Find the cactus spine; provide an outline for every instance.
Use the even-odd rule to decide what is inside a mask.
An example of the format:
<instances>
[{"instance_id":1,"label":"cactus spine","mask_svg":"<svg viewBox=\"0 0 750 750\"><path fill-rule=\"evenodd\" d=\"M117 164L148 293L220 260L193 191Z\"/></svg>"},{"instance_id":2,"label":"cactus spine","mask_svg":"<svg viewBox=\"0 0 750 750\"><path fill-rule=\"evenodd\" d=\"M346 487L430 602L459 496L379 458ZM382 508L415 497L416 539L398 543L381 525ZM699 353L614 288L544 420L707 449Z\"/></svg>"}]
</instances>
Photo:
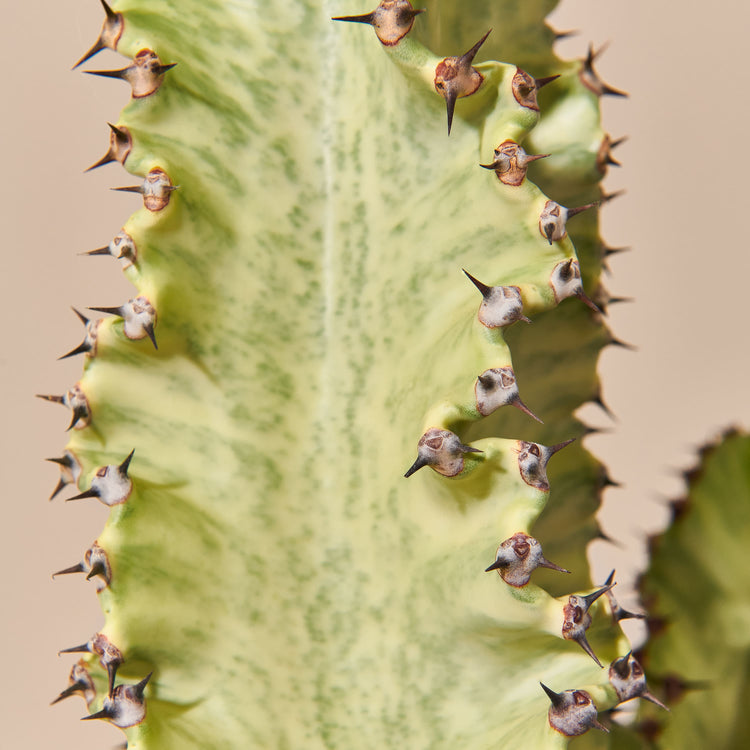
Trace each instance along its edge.
<instances>
[{"instance_id":1,"label":"cactus spine","mask_svg":"<svg viewBox=\"0 0 750 750\"><path fill-rule=\"evenodd\" d=\"M405 2L384 2L371 14L340 2L214 3L121 1L108 6L101 41L131 60L118 71L87 71L128 82L133 99L110 129L109 149L95 166L119 161L142 182L117 188L142 194L143 205L98 253L116 255L136 289L130 300L98 309L113 316L86 324L84 377L63 396L45 396L73 410L60 487L80 481L77 500L102 501L113 509L106 527L79 566L97 580L107 625L75 650L86 652L64 693L82 692L92 713L126 730L129 748L307 748L561 746L600 722L596 713L619 702L606 665L626 659L627 645L605 612L616 607L611 585L594 587L586 574L585 543L596 534L597 493L607 475L574 439L586 430L572 415L578 404L597 398L596 354L614 340L601 321L600 260L596 215L611 142L599 124L598 98L614 91L595 76L592 60L561 63L548 50L554 34L541 23L549 4L464 3L422 15ZM449 48L430 51L444 28L456 31ZM527 46L516 46L510 20L530 31ZM491 49L511 63L478 62Z\"/></svg>"}]
</instances>

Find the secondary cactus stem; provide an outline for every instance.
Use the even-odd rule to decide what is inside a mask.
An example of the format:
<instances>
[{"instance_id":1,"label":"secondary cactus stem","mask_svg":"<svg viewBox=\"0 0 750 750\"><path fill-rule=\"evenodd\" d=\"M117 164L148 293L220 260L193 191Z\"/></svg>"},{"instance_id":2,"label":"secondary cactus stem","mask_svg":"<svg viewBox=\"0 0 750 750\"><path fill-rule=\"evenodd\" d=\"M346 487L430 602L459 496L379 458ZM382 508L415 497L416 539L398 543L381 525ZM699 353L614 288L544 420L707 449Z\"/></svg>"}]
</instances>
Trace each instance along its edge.
<instances>
[{"instance_id":1,"label":"secondary cactus stem","mask_svg":"<svg viewBox=\"0 0 750 750\"><path fill-rule=\"evenodd\" d=\"M154 328L156 321L156 312L153 306L145 296L141 295L118 307L92 307L88 309L118 316L123 318L123 330L126 337L132 340L138 340L148 337L156 350L158 348L155 337Z\"/></svg>"},{"instance_id":2,"label":"secondary cactus stem","mask_svg":"<svg viewBox=\"0 0 750 750\"><path fill-rule=\"evenodd\" d=\"M107 123L110 129L110 144L108 150L104 156L85 170L87 172L99 167L115 161L124 164L132 148L132 138L129 130L124 127L120 127Z\"/></svg>"},{"instance_id":3,"label":"secondary cactus stem","mask_svg":"<svg viewBox=\"0 0 750 750\"><path fill-rule=\"evenodd\" d=\"M535 443L523 441L517 441L518 466L522 478L525 483L544 492L549 492L550 486L546 471L547 464L552 455L573 442L575 437L552 446L546 446Z\"/></svg>"},{"instance_id":4,"label":"secondary cactus stem","mask_svg":"<svg viewBox=\"0 0 750 750\"><path fill-rule=\"evenodd\" d=\"M568 601L563 608L563 616L562 635L565 640L575 640L599 667L603 666L594 653L586 638L586 632L592 621L589 611L590 607L598 598L615 585L613 582L585 596L577 595L568 596Z\"/></svg>"},{"instance_id":5,"label":"secondary cactus stem","mask_svg":"<svg viewBox=\"0 0 750 750\"><path fill-rule=\"evenodd\" d=\"M149 49L143 49L137 53L131 65L123 69L107 71L84 71L85 73L104 77L117 78L125 81L131 85L133 98L143 98L149 96L157 91L161 85L165 73L177 64L162 64L157 54Z\"/></svg>"},{"instance_id":6,"label":"secondary cactus stem","mask_svg":"<svg viewBox=\"0 0 750 750\"><path fill-rule=\"evenodd\" d=\"M540 543L534 538L523 532L519 532L501 543L497 550L495 561L485 569L485 573L496 569L501 578L508 584L514 587L523 587L529 582L531 574L537 567L543 567L566 573L571 572L550 562L544 557Z\"/></svg>"},{"instance_id":7,"label":"secondary cactus stem","mask_svg":"<svg viewBox=\"0 0 750 750\"><path fill-rule=\"evenodd\" d=\"M146 716L146 706L144 698L144 691L152 675L150 672L145 678L135 685L118 685L104 701L103 708L98 712L82 717L82 720L104 719L121 728L128 728L141 723Z\"/></svg>"},{"instance_id":8,"label":"secondary cactus stem","mask_svg":"<svg viewBox=\"0 0 750 750\"><path fill-rule=\"evenodd\" d=\"M598 721L597 715L598 711L589 693L583 690L566 690L560 693L556 693L542 683L540 683L552 704L548 712L549 723L552 728L564 735L570 737L581 735L593 727L608 733L608 729Z\"/></svg>"},{"instance_id":9,"label":"secondary cactus stem","mask_svg":"<svg viewBox=\"0 0 750 750\"><path fill-rule=\"evenodd\" d=\"M472 67L472 63L478 51L491 32L491 28L472 48L462 55L444 58L437 66L435 72L434 84L436 91L446 100L447 112L448 134L450 135L454 113L456 100L463 97L469 96L477 91L484 78L476 68Z\"/></svg>"},{"instance_id":10,"label":"secondary cactus stem","mask_svg":"<svg viewBox=\"0 0 750 750\"><path fill-rule=\"evenodd\" d=\"M442 475L449 477L456 476L464 470L464 453L482 453L482 451L462 443L456 434L446 430L433 428L428 430L423 434L418 443L418 457L404 475L407 478L425 466L429 466Z\"/></svg>"},{"instance_id":11,"label":"secondary cactus stem","mask_svg":"<svg viewBox=\"0 0 750 750\"><path fill-rule=\"evenodd\" d=\"M91 414L88 401L79 383L70 388L63 396L37 394L37 397L51 402L61 404L71 409L72 413L71 421L66 431L73 429L79 430L83 429L89 425L91 420Z\"/></svg>"},{"instance_id":12,"label":"secondary cactus stem","mask_svg":"<svg viewBox=\"0 0 750 750\"><path fill-rule=\"evenodd\" d=\"M169 204L171 192L177 189L180 186L174 186L169 177L164 170L157 168L153 168L148 174L141 185L111 188L116 191L140 193L143 197L145 208L152 212L156 212L162 210Z\"/></svg>"},{"instance_id":13,"label":"secondary cactus stem","mask_svg":"<svg viewBox=\"0 0 750 750\"><path fill-rule=\"evenodd\" d=\"M100 0L102 6L106 15L101 31L97 39L90 49L76 62L72 69L75 69L88 60L100 51L106 48L116 51L118 43L123 31L124 25L122 14L114 12L104 0Z\"/></svg>"},{"instance_id":14,"label":"secondary cactus stem","mask_svg":"<svg viewBox=\"0 0 750 750\"><path fill-rule=\"evenodd\" d=\"M537 79L533 77L525 71L517 67L511 83L513 94L518 104L524 107L537 112L539 111L539 107L537 99L537 92L544 86L560 77L559 75L555 75Z\"/></svg>"},{"instance_id":15,"label":"secondary cactus stem","mask_svg":"<svg viewBox=\"0 0 750 750\"><path fill-rule=\"evenodd\" d=\"M519 145L508 138L494 150L494 158L492 164L480 164L484 169L494 170L498 179L504 184L511 186L520 186L526 177L528 165L534 161L550 156L550 154L530 155Z\"/></svg>"},{"instance_id":16,"label":"secondary cactus stem","mask_svg":"<svg viewBox=\"0 0 750 750\"><path fill-rule=\"evenodd\" d=\"M85 333L84 340L76 347L67 353L57 358L60 360L82 353L94 356L96 352L97 331L100 321L96 320L91 320L74 308L72 308L85 327Z\"/></svg>"},{"instance_id":17,"label":"secondary cactus stem","mask_svg":"<svg viewBox=\"0 0 750 750\"><path fill-rule=\"evenodd\" d=\"M369 24L373 27L378 38L384 46L394 46L411 30L416 16L423 13L426 9L414 9L411 3L407 0L383 0L373 12L363 15L335 17L331 20Z\"/></svg>"},{"instance_id":18,"label":"secondary cactus stem","mask_svg":"<svg viewBox=\"0 0 750 750\"><path fill-rule=\"evenodd\" d=\"M521 400L514 372L511 366L489 369L478 376L475 386L475 392L477 411L483 416L487 416L503 405L512 405L537 421L543 424L542 420L533 413Z\"/></svg>"},{"instance_id":19,"label":"secondary cactus stem","mask_svg":"<svg viewBox=\"0 0 750 750\"><path fill-rule=\"evenodd\" d=\"M520 288L516 286L489 286L481 282L464 269L465 274L482 294L483 299L478 312L478 318L481 323L488 328L498 328L507 326L521 320L527 323L532 321L522 314L523 307Z\"/></svg>"},{"instance_id":20,"label":"secondary cactus stem","mask_svg":"<svg viewBox=\"0 0 750 750\"><path fill-rule=\"evenodd\" d=\"M77 495L67 499L67 501L90 498L96 498L105 505L112 506L126 503L132 491L132 481L128 475L128 469L134 453L134 449L120 465L109 465L98 468L92 481L89 489Z\"/></svg>"}]
</instances>

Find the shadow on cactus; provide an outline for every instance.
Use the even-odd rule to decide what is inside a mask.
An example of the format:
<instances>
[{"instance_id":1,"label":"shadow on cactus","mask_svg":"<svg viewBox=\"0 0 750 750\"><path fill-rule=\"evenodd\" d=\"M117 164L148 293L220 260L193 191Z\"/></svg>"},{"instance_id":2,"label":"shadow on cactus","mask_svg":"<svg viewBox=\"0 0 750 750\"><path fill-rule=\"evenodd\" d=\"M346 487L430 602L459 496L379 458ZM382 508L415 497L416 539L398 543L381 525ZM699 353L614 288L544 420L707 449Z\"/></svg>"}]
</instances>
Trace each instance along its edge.
<instances>
[{"instance_id":1,"label":"shadow on cactus","mask_svg":"<svg viewBox=\"0 0 750 750\"><path fill-rule=\"evenodd\" d=\"M598 712L646 691L617 622L614 582L589 581L584 547L598 532L594 516L607 474L577 441L587 430L572 414L585 400L601 401L595 366L601 348L618 343L601 322L607 295L598 282L606 249L598 236L599 181L613 158L599 119L599 96L615 92L595 76L592 60L561 62L550 52L554 34L542 21L554 3L429 3L427 14L404 0L385 0L372 12L350 2L222 3L121 1L108 6L101 36L79 64L108 47L130 60L116 71L86 70L130 85L133 97L111 128L108 151L93 167L119 162L141 182L115 189L141 193L143 205L95 254L118 257L136 290L130 300L89 300L112 317L83 321L86 338L67 354L85 356L84 375L64 396L44 396L73 410L56 494L77 483L74 499L103 502L112 509L104 532L70 569L95 579L107 624L73 652L83 652L58 700L80 692L91 714L125 729L129 748L432 748L559 747L591 728L607 729ZM512 62L481 62L488 49Z\"/></svg>"}]
</instances>

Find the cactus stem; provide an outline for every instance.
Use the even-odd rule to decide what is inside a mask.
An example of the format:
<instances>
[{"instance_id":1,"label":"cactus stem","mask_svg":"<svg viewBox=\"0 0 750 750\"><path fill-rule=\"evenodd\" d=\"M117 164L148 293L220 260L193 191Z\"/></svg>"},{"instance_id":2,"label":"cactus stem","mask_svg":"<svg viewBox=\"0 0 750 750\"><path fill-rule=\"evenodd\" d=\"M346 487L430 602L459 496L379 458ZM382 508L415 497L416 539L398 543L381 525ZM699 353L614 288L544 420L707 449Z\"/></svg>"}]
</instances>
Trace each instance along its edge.
<instances>
[{"instance_id":1,"label":"cactus stem","mask_svg":"<svg viewBox=\"0 0 750 750\"><path fill-rule=\"evenodd\" d=\"M383 0L373 12L361 15L335 17L331 19L337 21L352 22L372 25L380 42L385 46L395 46L411 30L416 16L422 13L427 9L414 9L411 3L407 0Z\"/></svg>"},{"instance_id":2,"label":"cactus stem","mask_svg":"<svg viewBox=\"0 0 750 750\"><path fill-rule=\"evenodd\" d=\"M119 128L107 122L110 129L110 143L109 148L105 155L95 163L83 171L88 172L99 167L116 161L123 165L132 148L132 138L127 128Z\"/></svg>"},{"instance_id":3,"label":"cactus stem","mask_svg":"<svg viewBox=\"0 0 750 750\"><path fill-rule=\"evenodd\" d=\"M122 34L124 24L122 14L114 12L104 0L100 0L106 15L102 28L98 37L92 46L75 64L71 69L75 69L88 60L103 49L108 48L116 52L117 44Z\"/></svg>"},{"instance_id":4,"label":"cactus stem","mask_svg":"<svg viewBox=\"0 0 750 750\"><path fill-rule=\"evenodd\" d=\"M463 55L444 58L436 67L434 85L437 92L445 98L447 109L448 135L451 131L456 99L471 95L477 90L483 81L483 77L479 71L472 67L472 63L478 51L491 32L491 28L484 36Z\"/></svg>"},{"instance_id":5,"label":"cactus stem","mask_svg":"<svg viewBox=\"0 0 750 750\"><path fill-rule=\"evenodd\" d=\"M433 428L426 431L419 440L418 447L418 457L403 476L407 478L425 466L429 466L442 475L450 477L455 476L463 470L464 466L463 455L467 453L482 453L482 451L462 443L457 435L449 431Z\"/></svg>"},{"instance_id":6,"label":"cactus stem","mask_svg":"<svg viewBox=\"0 0 750 750\"><path fill-rule=\"evenodd\" d=\"M102 77L117 78L125 81L131 85L133 98L144 98L156 92L161 85L165 73L174 67L177 63L167 64L162 64L154 51L147 49L143 49L137 53L131 65L125 68L116 70L84 71L85 73Z\"/></svg>"},{"instance_id":7,"label":"cactus stem","mask_svg":"<svg viewBox=\"0 0 750 750\"><path fill-rule=\"evenodd\" d=\"M568 737L584 734L589 728L594 727L608 733L608 729L597 720L597 710L588 692L581 690L567 690L561 693L556 693L541 682L539 682L552 703L548 713L549 722L553 729Z\"/></svg>"}]
</instances>

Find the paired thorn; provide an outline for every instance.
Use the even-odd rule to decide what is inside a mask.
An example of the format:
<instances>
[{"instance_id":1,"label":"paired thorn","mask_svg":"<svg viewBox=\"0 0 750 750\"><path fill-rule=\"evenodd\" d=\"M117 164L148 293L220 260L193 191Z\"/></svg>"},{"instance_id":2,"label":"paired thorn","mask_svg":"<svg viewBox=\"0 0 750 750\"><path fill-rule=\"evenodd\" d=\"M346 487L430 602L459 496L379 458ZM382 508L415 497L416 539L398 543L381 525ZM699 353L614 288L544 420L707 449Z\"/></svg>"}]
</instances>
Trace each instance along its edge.
<instances>
[{"instance_id":1,"label":"paired thorn","mask_svg":"<svg viewBox=\"0 0 750 750\"><path fill-rule=\"evenodd\" d=\"M627 140L627 135L613 141L607 133L602 140L597 154L596 161L597 168L603 176L606 172L607 166L613 166L620 167L622 163L613 158L612 151Z\"/></svg>"},{"instance_id":2,"label":"paired thorn","mask_svg":"<svg viewBox=\"0 0 750 750\"><path fill-rule=\"evenodd\" d=\"M162 64L155 52L149 49L143 49L137 53L131 65L125 68L117 70L84 71L85 73L102 77L117 78L125 81L131 85L133 98L143 98L156 92L161 85L165 73L174 67L177 63L167 64Z\"/></svg>"},{"instance_id":3,"label":"paired thorn","mask_svg":"<svg viewBox=\"0 0 750 750\"><path fill-rule=\"evenodd\" d=\"M474 46L461 56L454 56L443 59L436 67L434 82L435 89L446 100L447 112L448 134L451 132L455 106L457 99L469 96L477 91L484 79L477 69L472 66L472 62L480 48L491 32L491 28Z\"/></svg>"},{"instance_id":4,"label":"paired thorn","mask_svg":"<svg viewBox=\"0 0 750 750\"><path fill-rule=\"evenodd\" d=\"M88 309L117 316L123 318L123 331L126 337L132 340L138 340L148 337L155 349L159 350L155 338L154 328L156 321L156 312L153 306L145 296L141 295L118 307L89 307Z\"/></svg>"},{"instance_id":5,"label":"paired thorn","mask_svg":"<svg viewBox=\"0 0 750 750\"><path fill-rule=\"evenodd\" d=\"M464 269L462 269L464 273L480 292L483 298L478 314L479 321L488 328L495 328L507 326L521 320L527 323L532 322L523 313L523 306L519 286L489 286L481 282Z\"/></svg>"},{"instance_id":6,"label":"paired thorn","mask_svg":"<svg viewBox=\"0 0 750 750\"><path fill-rule=\"evenodd\" d=\"M89 489L66 500L71 501L94 497L107 506L112 506L124 503L128 500L132 490L132 481L128 475L128 469L134 453L134 449L120 465L108 465L98 468L93 478Z\"/></svg>"},{"instance_id":7,"label":"paired thorn","mask_svg":"<svg viewBox=\"0 0 750 750\"><path fill-rule=\"evenodd\" d=\"M66 431L73 429L79 430L84 428L90 424L91 419L91 415L88 402L82 389L79 384L76 384L62 396L36 394L38 398L52 402L61 404L71 409L72 413L72 419Z\"/></svg>"},{"instance_id":8,"label":"paired thorn","mask_svg":"<svg viewBox=\"0 0 750 750\"><path fill-rule=\"evenodd\" d=\"M423 467L429 466L442 475L450 477L458 475L464 469L464 453L482 453L481 450L463 444L455 433L449 431L432 428L423 434L418 443L418 457L403 476L407 478Z\"/></svg>"},{"instance_id":9,"label":"paired thorn","mask_svg":"<svg viewBox=\"0 0 750 750\"><path fill-rule=\"evenodd\" d=\"M124 127L120 127L107 123L110 129L110 143L109 148L105 155L95 163L86 169L85 173L112 162L118 162L123 165L131 150L132 146L132 138L128 129Z\"/></svg>"},{"instance_id":10,"label":"paired thorn","mask_svg":"<svg viewBox=\"0 0 750 750\"><path fill-rule=\"evenodd\" d=\"M495 171L497 178L504 184L511 186L520 186L524 180L530 163L550 156L550 154L529 155L522 147L513 141L508 139L498 146L494 151L494 158L492 164L479 164L480 167Z\"/></svg>"},{"instance_id":11,"label":"paired thorn","mask_svg":"<svg viewBox=\"0 0 750 750\"><path fill-rule=\"evenodd\" d=\"M560 693L556 693L540 681L541 686L544 690L552 704L548 712L548 720L553 729L568 737L580 736L593 727L608 733L608 729L598 721L597 715L598 711L589 693L583 690L567 690Z\"/></svg>"},{"instance_id":12,"label":"paired thorn","mask_svg":"<svg viewBox=\"0 0 750 750\"><path fill-rule=\"evenodd\" d=\"M609 583L603 587L585 596L577 595L570 595L567 602L563 608L564 621L562 627L562 635L565 640L575 640L599 667L603 666L594 653L586 638L586 631L593 621L588 611L594 602L613 587L615 583Z\"/></svg>"},{"instance_id":13,"label":"paired thorn","mask_svg":"<svg viewBox=\"0 0 750 750\"><path fill-rule=\"evenodd\" d=\"M395 46L405 36L409 33L417 16L427 9L414 9L411 3L407 0L383 0L372 13L360 15L333 17L332 20L368 24L373 27L380 42L385 46Z\"/></svg>"},{"instance_id":14,"label":"paired thorn","mask_svg":"<svg viewBox=\"0 0 750 750\"><path fill-rule=\"evenodd\" d=\"M85 329L84 340L76 347L67 353L57 358L60 360L82 353L94 356L96 352L97 329L100 321L92 321L75 308L71 308L84 325Z\"/></svg>"},{"instance_id":15,"label":"paired thorn","mask_svg":"<svg viewBox=\"0 0 750 750\"><path fill-rule=\"evenodd\" d=\"M72 69L75 69L98 53L100 51L106 48L116 51L118 43L123 31L124 25L122 14L114 12L104 0L100 0L105 12L105 19L99 35L97 39L90 49L76 62Z\"/></svg>"},{"instance_id":16,"label":"paired thorn","mask_svg":"<svg viewBox=\"0 0 750 750\"><path fill-rule=\"evenodd\" d=\"M123 230L118 233L108 245L82 254L91 256L96 255L110 255L119 259L124 259L134 264L137 259L137 249L132 238Z\"/></svg>"},{"instance_id":17,"label":"paired thorn","mask_svg":"<svg viewBox=\"0 0 750 750\"><path fill-rule=\"evenodd\" d=\"M87 643L58 651L58 655L64 653L90 653L99 657L99 661L102 667L107 671L108 677L108 696L111 698L114 692L114 684L118 668L124 661L121 651L109 641L107 637L100 633L96 633Z\"/></svg>"},{"instance_id":18,"label":"paired thorn","mask_svg":"<svg viewBox=\"0 0 750 750\"><path fill-rule=\"evenodd\" d=\"M107 555L104 549L95 542L85 553L82 561L71 567L58 571L52 575L53 580L56 576L77 573L86 573L86 581L98 575L104 582L108 586L111 582L111 569Z\"/></svg>"},{"instance_id":19,"label":"paired thorn","mask_svg":"<svg viewBox=\"0 0 750 750\"><path fill-rule=\"evenodd\" d=\"M601 313L600 309L586 294L583 287L579 262L571 258L555 265L550 278L550 282L557 304L570 297L576 297L594 312Z\"/></svg>"},{"instance_id":20,"label":"paired thorn","mask_svg":"<svg viewBox=\"0 0 750 750\"><path fill-rule=\"evenodd\" d=\"M579 207L572 208L568 208L552 200L547 200L539 218L539 229L542 236L547 240L550 245L555 241L559 241L563 239L567 236L567 220L586 210L599 206L602 201L590 203Z\"/></svg>"},{"instance_id":21,"label":"paired thorn","mask_svg":"<svg viewBox=\"0 0 750 750\"><path fill-rule=\"evenodd\" d=\"M86 701L87 705L91 704L95 697L95 686L83 661L80 661L72 667L69 677L69 686L60 693L49 705L54 705L63 700L79 692Z\"/></svg>"},{"instance_id":22,"label":"paired thorn","mask_svg":"<svg viewBox=\"0 0 750 750\"><path fill-rule=\"evenodd\" d=\"M517 446L519 472L524 482L536 489L546 492L550 491L550 486L546 471L548 462L554 454L574 441L575 437L552 446L545 446L540 444L523 441L518 441Z\"/></svg>"},{"instance_id":23,"label":"paired thorn","mask_svg":"<svg viewBox=\"0 0 750 750\"><path fill-rule=\"evenodd\" d=\"M537 112L539 111L539 107L537 99L537 92L545 86L561 76L555 75L537 79L533 77L525 71L520 68L516 67L516 71L511 82L511 86L514 97L519 104L524 107Z\"/></svg>"},{"instance_id":24,"label":"paired thorn","mask_svg":"<svg viewBox=\"0 0 750 750\"><path fill-rule=\"evenodd\" d=\"M148 210L154 212L162 210L169 204L171 193L180 187L172 184L171 180L164 170L157 168L153 168L148 174L141 185L110 188L115 191L137 193L143 195L144 207Z\"/></svg>"},{"instance_id":25,"label":"paired thorn","mask_svg":"<svg viewBox=\"0 0 750 750\"><path fill-rule=\"evenodd\" d=\"M135 685L118 685L105 700L102 710L81 718L85 720L104 719L121 728L126 728L134 726L142 722L145 717L146 711L144 696L145 689L153 673L149 673L145 678Z\"/></svg>"},{"instance_id":26,"label":"paired thorn","mask_svg":"<svg viewBox=\"0 0 750 750\"><path fill-rule=\"evenodd\" d=\"M511 586L518 587L523 587L529 582L531 574L537 567L543 567L566 573L571 572L550 562L544 557L540 543L534 538L522 532L518 532L508 539L501 543L497 550L495 561L485 569L485 573L496 569L502 579Z\"/></svg>"},{"instance_id":27,"label":"paired thorn","mask_svg":"<svg viewBox=\"0 0 750 750\"><path fill-rule=\"evenodd\" d=\"M582 62L582 67L579 73L579 77L584 86L594 93L598 97L605 95L621 97L627 97L628 93L614 88L605 83L599 76L594 67L594 62L605 50L608 45L604 45L596 51L591 43L586 57Z\"/></svg>"},{"instance_id":28,"label":"paired thorn","mask_svg":"<svg viewBox=\"0 0 750 750\"><path fill-rule=\"evenodd\" d=\"M646 615L639 613L633 613L621 607L610 589L606 593L614 623L626 619L645 619ZM605 582L605 586L614 585L615 570L613 569Z\"/></svg>"},{"instance_id":29,"label":"paired thorn","mask_svg":"<svg viewBox=\"0 0 750 750\"><path fill-rule=\"evenodd\" d=\"M533 413L521 400L514 372L512 367L506 366L487 370L478 377L475 386L475 395L477 410L482 416L487 416L502 406L512 405L542 424L542 420Z\"/></svg>"},{"instance_id":30,"label":"paired thorn","mask_svg":"<svg viewBox=\"0 0 750 750\"><path fill-rule=\"evenodd\" d=\"M62 457L56 458L47 458L46 460L60 465L60 478L57 485L48 499L53 500L68 484L76 484L81 474L81 467L74 455L69 451L65 451Z\"/></svg>"},{"instance_id":31,"label":"paired thorn","mask_svg":"<svg viewBox=\"0 0 750 750\"><path fill-rule=\"evenodd\" d=\"M609 679L621 703L636 697L643 698L668 711L671 710L650 692L646 680L643 668L630 652L612 662L609 669Z\"/></svg>"}]
</instances>

